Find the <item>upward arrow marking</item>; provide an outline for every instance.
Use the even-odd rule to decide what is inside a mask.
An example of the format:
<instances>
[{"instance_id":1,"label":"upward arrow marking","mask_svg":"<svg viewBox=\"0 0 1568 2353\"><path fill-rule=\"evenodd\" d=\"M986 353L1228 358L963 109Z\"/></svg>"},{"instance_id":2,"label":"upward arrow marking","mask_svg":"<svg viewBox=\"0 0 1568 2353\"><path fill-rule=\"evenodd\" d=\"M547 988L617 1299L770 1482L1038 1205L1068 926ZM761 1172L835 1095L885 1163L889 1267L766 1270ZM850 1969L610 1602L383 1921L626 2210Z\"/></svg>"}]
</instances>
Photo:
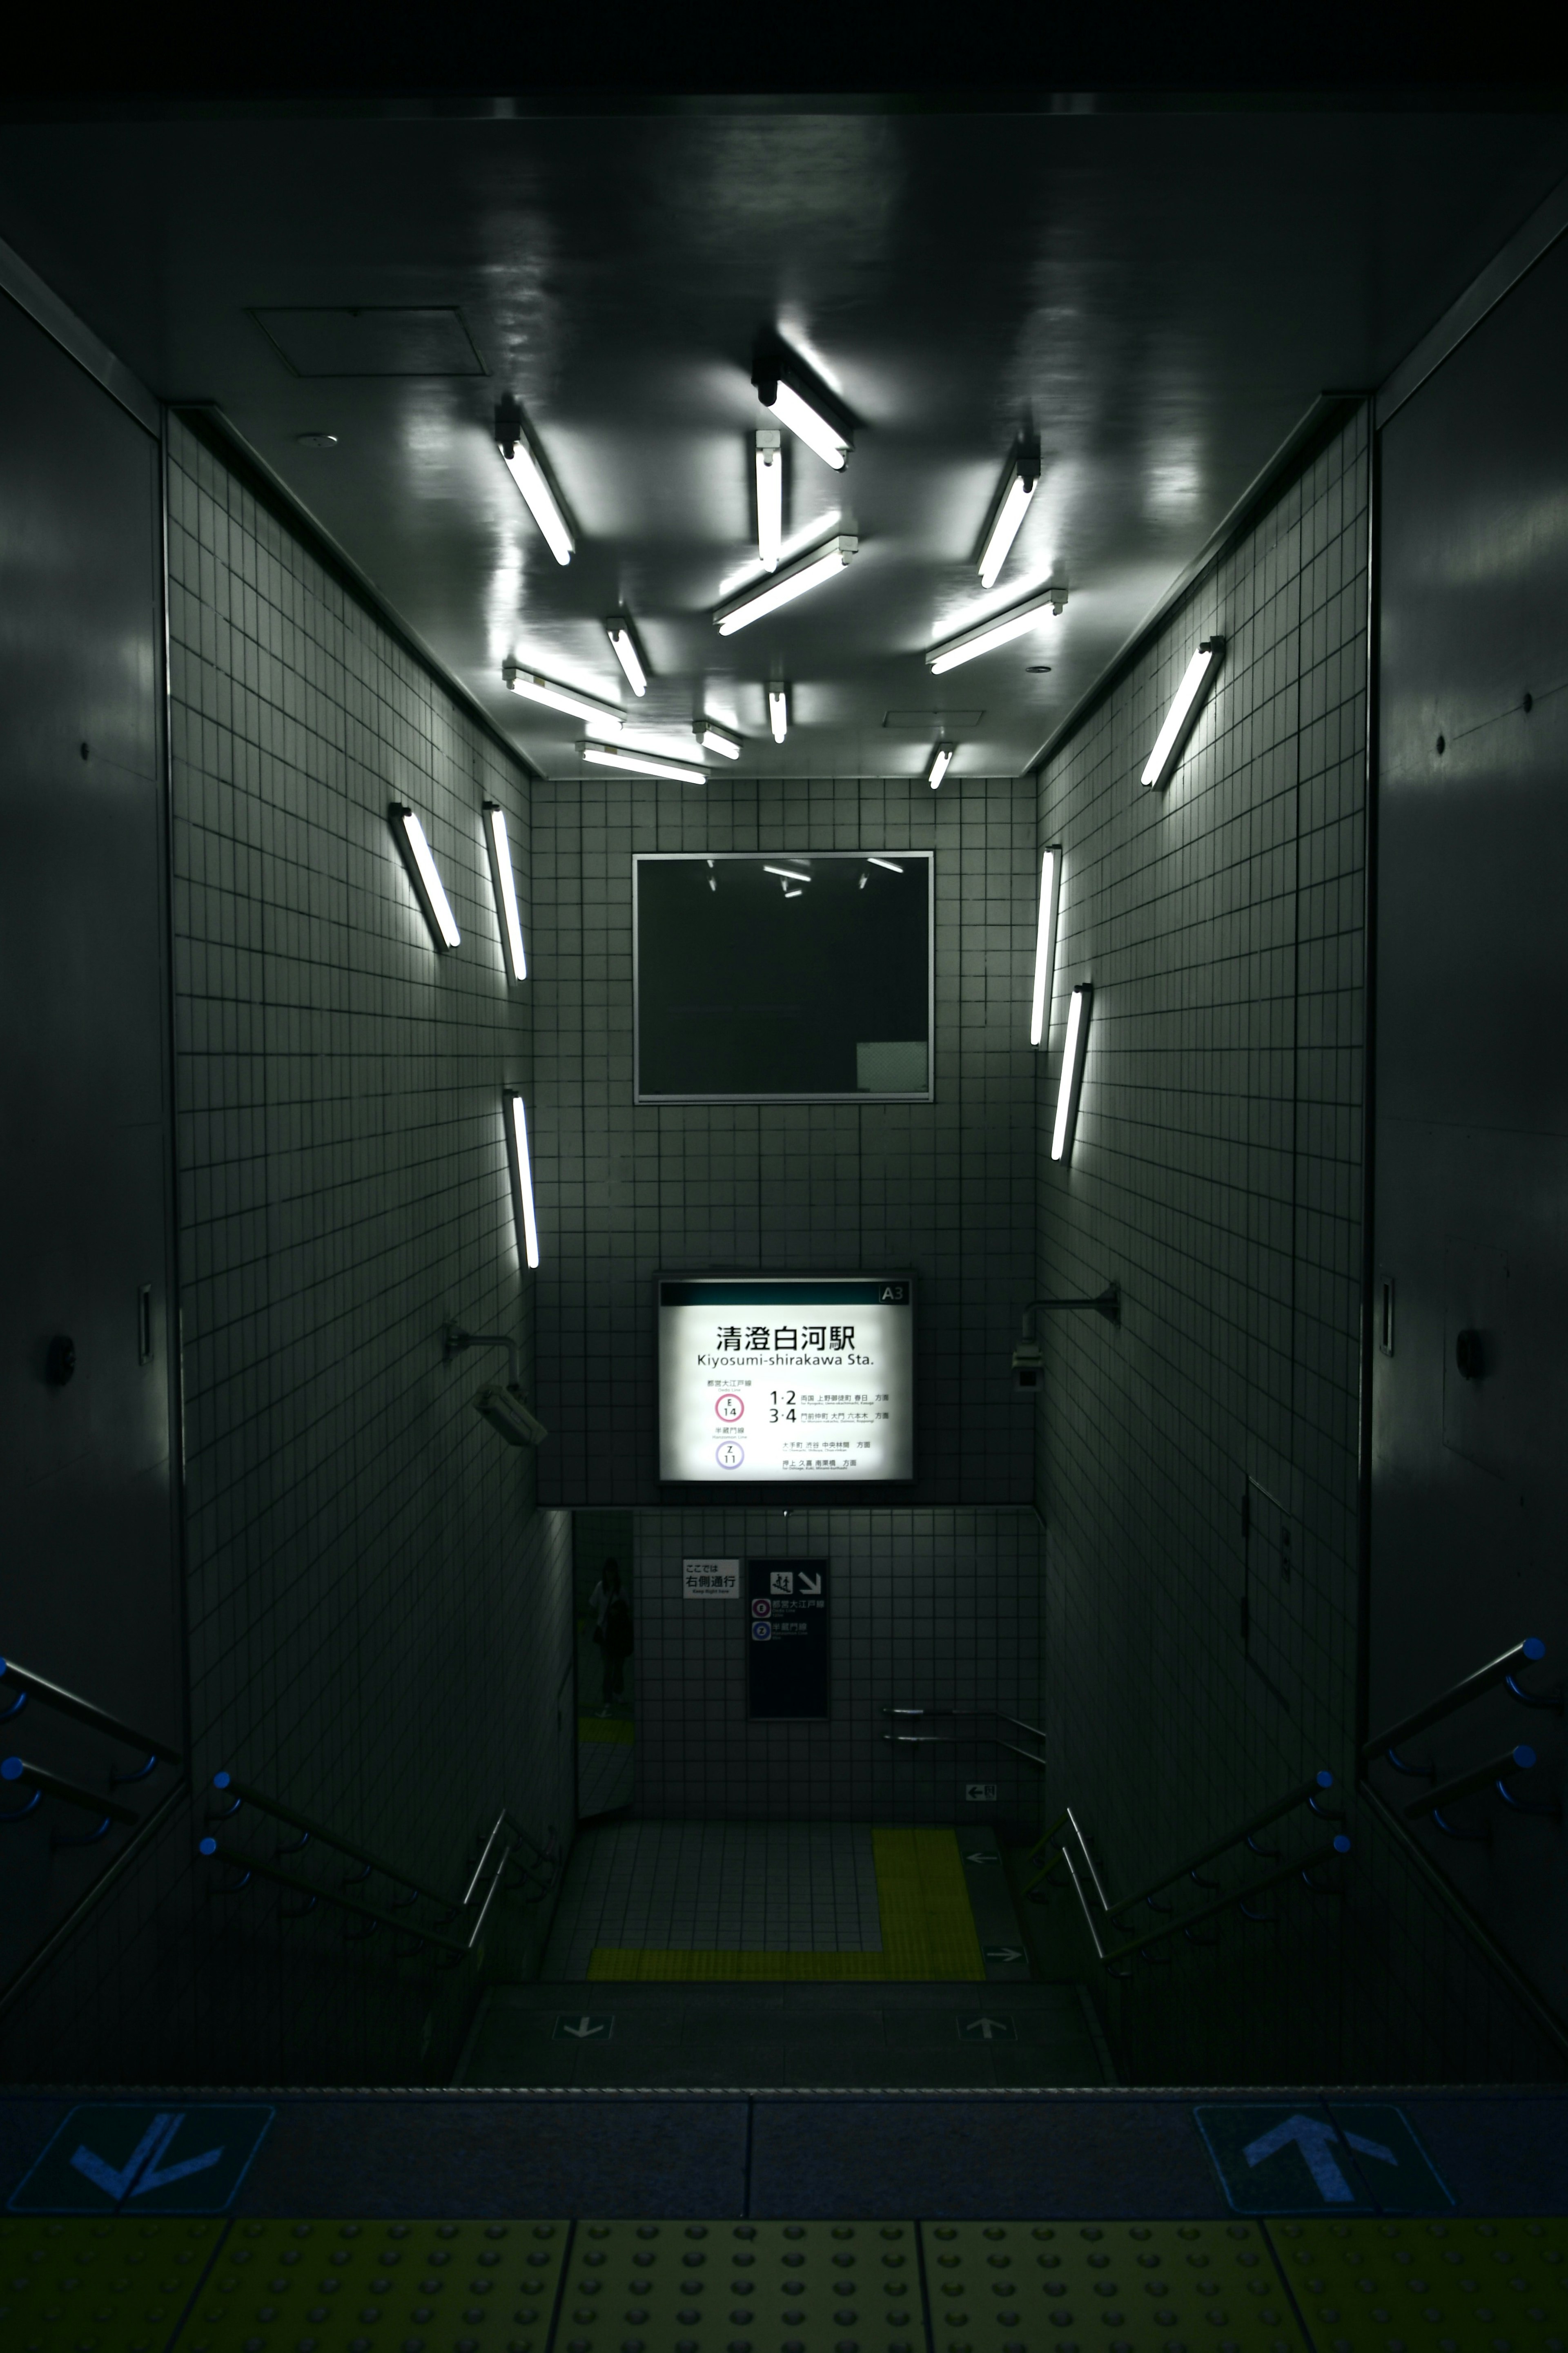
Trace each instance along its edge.
<instances>
[{"instance_id":1,"label":"upward arrow marking","mask_svg":"<svg viewBox=\"0 0 1568 2353\"><path fill-rule=\"evenodd\" d=\"M1298 2113L1245 2147L1242 2153L1252 2168L1294 2141L1300 2147L1315 2185L1325 2202L1355 2202L1355 2194L1331 2154L1329 2145L1340 2137L1331 2125ZM1377 2151L1393 2160L1391 2151Z\"/></svg>"}]
</instances>

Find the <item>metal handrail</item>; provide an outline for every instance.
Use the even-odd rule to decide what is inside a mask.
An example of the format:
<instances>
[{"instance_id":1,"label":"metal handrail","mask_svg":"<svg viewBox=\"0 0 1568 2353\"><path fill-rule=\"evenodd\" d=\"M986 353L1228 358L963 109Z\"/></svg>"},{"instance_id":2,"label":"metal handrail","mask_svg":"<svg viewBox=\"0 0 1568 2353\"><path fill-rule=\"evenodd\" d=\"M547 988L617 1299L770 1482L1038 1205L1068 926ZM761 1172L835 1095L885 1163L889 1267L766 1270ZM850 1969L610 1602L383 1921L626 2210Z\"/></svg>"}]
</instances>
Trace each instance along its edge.
<instances>
[{"instance_id":1,"label":"metal handrail","mask_svg":"<svg viewBox=\"0 0 1568 2353\"><path fill-rule=\"evenodd\" d=\"M1396 1747L1404 1740L1438 1722L1499 1683L1508 1683L1512 1696L1528 1705L1562 1705L1562 1695L1538 1694L1520 1690L1512 1681L1518 1669L1538 1663L1545 1657L1545 1644L1538 1638L1526 1638L1451 1687L1438 1698L1369 1740L1360 1751L1363 1763Z\"/></svg>"},{"instance_id":2,"label":"metal handrail","mask_svg":"<svg viewBox=\"0 0 1568 2353\"><path fill-rule=\"evenodd\" d=\"M139 1823L142 1818L135 1811L14 1755L0 1762L0 1781L14 1783L128 1826ZM23 1813L31 1812L35 1799L26 1808L16 1810L8 1819L19 1819Z\"/></svg>"},{"instance_id":3,"label":"metal handrail","mask_svg":"<svg viewBox=\"0 0 1568 2353\"><path fill-rule=\"evenodd\" d=\"M1405 1806L1403 1810L1406 1820L1435 1813L1456 1799L1489 1788L1495 1780L1500 1788L1506 1776L1532 1768L1536 1761L1535 1750L1528 1746L1517 1746L1480 1766L1451 1778Z\"/></svg>"},{"instance_id":4,"label":"metal handrail","mask_svg":"<svg viewBox=\"0 0 1568 2353\"><path fill-rule=\"evenodd\" d=\"M1320 1819L1340 1820L1342 1815L1326 1813L1317 1801L1333 1784L1333 1774L1322 1769L1276 1803L1170 1871L1113 1903L1107 1895L1086 1839L1069 1805L1037 1842L1033 1853L1037 1856L1068 1828L1076 1839L1103 1912L1109 1916L1130 1908L1184 1879L1305 1803ZM1042 1870L1029 1884L1037 1884L1046 1873Z\"/></svg>"},{"instance_id":5,"label":"metal handrail","mask_svg":"<svg viewBox=\"0 0 1568 2353\"><path fill-rule=\"evenodd\" d=\"M1106 1949L1101 1941L1091 1912L1077 1877L1070 1854L1064 1850L1063 1857L1087 1923L1098 1958L1106 1968L1143 1952L1147 1948L1228 1910L1233 1904L1244 1906L1254 1897L1292 1878L1299 1871L1305 1876L1317 1865L1351 1852L1351 1840L1342 1832L1305 1857L1300 1857L1282 1867L1128 1941Z\"/></svg>"},{"instance_id":6,"label":"metal handrail","mask_svg":"<svg viewBox=\"0 0 1568 2353\"><path fill-rule=\"evenodd\" d=\"M1048 1736L1044 1730L1023 1720L1015 1718L995 1708L962 1709L944 1705L931 1706L909 1706L898 1704L884 1704L879 1711L884 1715L905 1719L994 1720L1010 1725L1031 1736L1045 1741Z\"/></svg>"},{"instance_id":7,"label":"metal handrail","mask_svg":"<svg viewBox=\"0 0 1568 2353\"><path fill-rule=\"evenodd\" d=\"M492 1875L468 1936L460 1939L445 1934L441 1929L406 1921L353 1896L318 1884L303 1875L261 1861L244 1851L209 1834L198 1841L198 1852L205 1858L220 1860L244 1871L247 1878L254 1873L300 1894L330 1905L372 1922L374 1927L386 1927L462 1957L473 1949L482 1932L491 1902L505 1875L505 1862Z\"/></svg>"},{"instance_id":8,"label":"metal handrail","mask_svg":"<svg viewBox=\"0 0 1568 2353\"><path fill-rule=\"evenodd\" d=\"M111 1736L161 1762L178 1766L183 1760L181 1752L140 1732L61 1686L21 1666L15 1659L0 1657L0 1694L7 1684L16 1687L18 1696L10 1708L0 1710L0 1721L16 1716L28 1699Z\"/></svg>"},{"instance_id":9,"label":"metal handrail","mask_svg":"<svg viewBox=\"0 0 1568 2353\"><path fill-rule=\"evenodd\" d=\"M236 1803L211 1820L229 1820L243 1803L304 1833L306 1837L355 1860L447 1910L454 1908L449 1894L435 1891L371 1851L343 1838L311 1818L272 1799L223 1769L212 1777L213 1788L232 1793Z\"/></svg>"}]
</instances>

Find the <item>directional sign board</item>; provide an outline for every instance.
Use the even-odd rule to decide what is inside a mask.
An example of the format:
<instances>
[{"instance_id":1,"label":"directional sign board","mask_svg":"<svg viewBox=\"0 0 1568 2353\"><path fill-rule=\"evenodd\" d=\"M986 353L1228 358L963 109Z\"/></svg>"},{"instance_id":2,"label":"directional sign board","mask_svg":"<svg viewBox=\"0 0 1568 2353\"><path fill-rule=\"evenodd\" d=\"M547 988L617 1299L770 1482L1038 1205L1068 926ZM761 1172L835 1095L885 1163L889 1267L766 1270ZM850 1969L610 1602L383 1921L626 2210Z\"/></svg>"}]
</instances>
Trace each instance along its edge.
<instances>
[{"instance_id":1,"label":"directional sign board","mask_svg":"<svg viewBox=\"0 0 1568 2353\"><path fill-rule=\"evenodd\" d=\"M117 2103L79 2105L71 2109L7 2203L17 2213L156 2216L215 2214L228 2208L276 2112L270 2105L205 2103L181 2105L172 2101L165 2105Z\"/></svg>"},{"instance_id":2,"label":"directional sign board","mask_svg":"<svg viewBox=\"0 0 1568 2353\"><path fill-rule=\"evenodd\" d=\"M829 1715L829 1568L826 1559L748 1561L749 1617L744 1630L747 1653L749 1714L753 1720L825 1720Z\"/></svg>"},{"instance_id":3,"label":"directional sign board","mask_svg":"<svg viewBox=\"0 0 1568 2353\"><path fill-rule=\"evenodd\" d=\"M1454 2201L1402 2112L1391 2105L1337 2101L1332 2103L1205 2105L1194 2108L1195 2119L1233 2210L1250 2214L1431 2213L1446 2211Z\"/></svg>"},{"instance_id":4,"label":"directional sign board","mask_svg":"<svg viewBox=\"0 0 1568 2353\"><path fill-rule=\"evenodd\" d=\"M614 2022L614 2014L562 2013L556 2016L552 2039L584 2043L591 2041L606 2042L612 2037Z\"/></svg>"}]
</instances>

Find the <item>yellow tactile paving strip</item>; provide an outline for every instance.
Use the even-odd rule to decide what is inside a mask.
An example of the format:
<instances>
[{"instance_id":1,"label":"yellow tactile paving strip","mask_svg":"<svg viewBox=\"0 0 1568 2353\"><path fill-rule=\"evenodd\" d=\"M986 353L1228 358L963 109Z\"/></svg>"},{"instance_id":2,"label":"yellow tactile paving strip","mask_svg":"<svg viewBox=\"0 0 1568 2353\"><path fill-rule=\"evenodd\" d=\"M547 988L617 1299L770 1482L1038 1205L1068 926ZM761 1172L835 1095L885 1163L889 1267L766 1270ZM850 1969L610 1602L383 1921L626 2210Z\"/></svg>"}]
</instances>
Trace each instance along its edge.
<instances>
[{"instance_id":1,"label":"yellow tactile paving strip","mask_svg":"<svg viewBox=\"0 0 1568 2353\"><path fill-rule=\"evenodd\" d=\"M226 2229L221 2221L16 2219L0 2220L0 2346L7 2353L163 2353Z\"/></svg>"},{"instance_id":2,"label":"yellow tactile paving strip","mask_svg":"<svg viewBox=\"0 0 1568 2353\"><path fill-rule=\"evenodd\" d=\"M898 1981L984 1981L984 1970L956 1834L952 1829L873 1829L873 1853L883 1945L879 1952L760 1952L599 1947L592 1954L587 1975L592 1981L806 1980L831 1982Z\"/></svg>"},{"instance_id":3,"label":"yellow tactile paving strip","mask_svg":"<svg viewBox=\"0 0 1568 2353\"><path fill-rule=\"evenodd\" d=\"M569 2229L562 2221L241 2221L234 2223L178 2337L179 2353L545 2353Z\"/></svg>"},{"instance_id":4,"label":"yellow tactile paving strip","mask_svg":"<svg viewBox=\"0 0 1568 2353\"><path fill-rule=\"evenodd\" d=\"M1268 2241L1258 2224L1237 2222L922 2223L921 2230L935 2353L1303 2353L1302 2332L1284 2294Z\"/></svg>"},{"instance_id":5,"label":"yellow tactile paving strip","mask_svg":"<svg viewBox=\"0 0 1568 2353\"><path fill-rule=\"evenodd\" d=\"M1563 2353L1568 2339L1568 2223L1562 2220L1489 2221L1360 2220L1334 2222L1314 2220L1268 2225L1284 2270L1320 2353Z\"/></svg>"},{"instance_id":6,"label":"yellow tactile paving strip","mask_svg":"<svg viewBox=\"0 0 1568 2353\"><path fill-rule=\"evenodd\" d=\"M616 2222L579 2223L562 2303L555 2353L926 2353L917 2230L911 2222Z\"/></svg>"}]
</instances>

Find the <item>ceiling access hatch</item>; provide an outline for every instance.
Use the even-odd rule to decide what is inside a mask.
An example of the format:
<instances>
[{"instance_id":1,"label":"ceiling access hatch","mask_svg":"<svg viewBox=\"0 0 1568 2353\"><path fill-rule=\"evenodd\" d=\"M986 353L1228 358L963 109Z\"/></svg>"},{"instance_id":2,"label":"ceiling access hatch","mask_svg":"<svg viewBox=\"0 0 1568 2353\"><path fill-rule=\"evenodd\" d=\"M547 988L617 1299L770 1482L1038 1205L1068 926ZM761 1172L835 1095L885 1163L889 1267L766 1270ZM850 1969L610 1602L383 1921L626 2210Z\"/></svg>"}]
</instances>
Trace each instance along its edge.
<instances>
[{"instance_id":1,"label":"ceiling access hatch","mask_svg":"<svg viewBox=\"0 0 1568 2353\"><path fill-rule=\"evenodd\" d=\"M252 309L249 313L290 373L300 377L467 377L486 375L487 370L458 309L454 306L359 306Z\"/></svg>"},{"instance_id":2,"label":"ceiling access hatch","mask_svg":"<svg viewBox=\"0 0 1568 2353\"><path fill-rule=\"evenodd\" d=\"M884 730L924 737L944 735L951 738L974 733L985 716L984 708L907 708L888 710L881 723Z\"/></svg>"}]
</instances>

